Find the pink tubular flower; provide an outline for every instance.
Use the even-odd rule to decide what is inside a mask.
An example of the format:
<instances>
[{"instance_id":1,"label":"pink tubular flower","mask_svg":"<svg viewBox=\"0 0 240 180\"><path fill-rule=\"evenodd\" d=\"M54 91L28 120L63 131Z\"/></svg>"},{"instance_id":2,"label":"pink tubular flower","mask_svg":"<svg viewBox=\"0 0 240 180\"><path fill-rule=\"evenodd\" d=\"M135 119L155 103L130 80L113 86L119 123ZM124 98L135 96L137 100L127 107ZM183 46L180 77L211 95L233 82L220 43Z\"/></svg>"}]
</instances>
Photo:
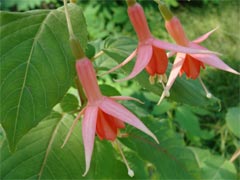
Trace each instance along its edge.
<instances>
[{"instance_id":1,"label":"pink tubular flower","mask_svg":"<svg viewBox=\"0 0 240 180\"><path fill-rule=\"evenodd\" d=\"M97 134L100 139L104 139L112 141L116 139L118 128L125 128L124 122L129 124L137 128L150 136L158 143L158 141L154 134L133 114L120 104L115 101L118 100L137 100L130 97L119 96L107 97L102 95L99 88L97 81L95 72L92 64L90 60L86 58L82 58L76 62L76 68L78 76L88 100L88 103L78 115L75 120L64 142L63 147L68 139L71 133L79 118L83 115L82 127L82 131L83 141L85 153L86 169L83 175L84 176L86 175L90 167L91 158L93 150L94 144L95 134ZM132 172L129 173L132 174Z\"/></svg>"},{"instance_id":2,"label":"pink tubular flower","mask_svg":"<svg viewBox=\"0 0 240 180\"><path fill-rule=\"evenodd\" d=\"M139 41L137 49L133 51L131 55L122 62L122 63L105 73L104 74L110 73L123 66L131 60L136 56L137 56L136 62L134 67L131 73L126 77L118 81L128 80L134 77L138 74L145 68L148 73L149 73L150 77L150 82L154 84L154 79L157 75L159 81L164 77L168 64L168 58L166 54L165 50L168 50L176 52L191 53L211 53L213 52L191 48L188 48L169 43L162 41L157 39L152 36L148 26L144 12L140 4L134 3L128 6L128 14L131 22L137 34Z\"/></svg>"},{"instance_id":3,"label":"pink tubular flower","mask_svg":"<svg viewBox=\"0 0 240 180\"><path fill-rule=\"evenodd\" d=\"M204 68L204 64L206 64L222 70L230 72L239 75L240 73L236 71L230 67L226 64L214 54L199 54L181 53L177 53L172 69L170 73L169 78L164 91L158 103L159 105L165 96L169 96L169 91L173 84L177 76L182 74L185 73L188 78L196 79L199 75L201 67ZM207 50L207 49L197 44L200 43L209 37L216 29L214 29L211 31L205 34L193 41L189 41L185 34L182 26L178 18L173 16L170 20L166 20L166 21L165 25L167 30L171 36L176 42L178 44L182 46L199 49L200 50ZM207 93L207 97L209 94L204 86L204 88ZM201 80L200 78L200 82L202 83Z\"/></svg>"}]
</instances>

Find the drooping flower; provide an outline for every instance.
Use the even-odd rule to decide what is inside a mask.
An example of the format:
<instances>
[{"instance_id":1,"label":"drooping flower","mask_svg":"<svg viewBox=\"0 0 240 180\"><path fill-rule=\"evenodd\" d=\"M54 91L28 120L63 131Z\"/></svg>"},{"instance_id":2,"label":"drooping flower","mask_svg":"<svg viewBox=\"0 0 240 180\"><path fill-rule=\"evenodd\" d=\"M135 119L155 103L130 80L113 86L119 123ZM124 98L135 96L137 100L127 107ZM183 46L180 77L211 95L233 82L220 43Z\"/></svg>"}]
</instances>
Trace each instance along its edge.
<instances>
[{"instance_id":1,"label":"drooping flower","mask_svg":"<svg viewBox=\"0 0 240 180\"><path fill-rule=\"evenodd\" d=\"M103 96L100 90L98 85L94 68L90 60L86 58L82 58L76 62L76 68L79 79L86 95L88 101L87 104L78 115L75 120L64 142L63 147L70 136L71 132L79 119L83 114L82 129L82 134L85 153L86 169L83 175L84 176L86 175L90 167L91 158L94 146L95 133L101 140L104 139L112 141L116 140L118 130L125 127L125 122L137 128L150 136L158 143L158 141L154 134L132 113L120 104L115 101L118 100L138 100L131 97L119 96L115 96L109 97ZM130 176L134 174L133 173L127 164Z\"/></svg>"},{"instance_id":2,"label":"drooping flower","mask_svg":"<svg viewBox=\"0 0 240 180\"><path fill-rule=\"evenodd\" d=\"M150 76L150 83L154 83L156 77L161 81L162 79L166 79L165 73L168 65L168 58L166 54L166 50L178 52L189 53L211 53L213 52L191 48L188 48L162 41L153 37L149 29L143 9L141 5L132 0L130 0L128 6L128 15L138 37L139 42L138 43L138 47L132 52L130 56L125 59L122 63L110 70L103 74L106 74L112 72L126 64L136 56L137 56L136 62L132 71L128 76L118 81L122 81L130 79L134 77L138 74L145 68Z\"/></svg>"},{"instance_id":3,"label":"drooping flower","mask_svg":"<svg viewBox=\"0 0 240 180\"><path fill-rule=\"evenodd\" d=\"M239 75L239 72L236 71L223 62L216 54L195 54L178 52L174 61L169 77L168 81L159 101L158 104L162 101L165 96L169 96L169 91L178 75L179 73L180 77L184 72L188 78L195 79L199 77L200 69L205 68L205 64L209 65L213 67ZM171 16L171 11L166 8L164 4L160 4L159 7L166 21L165 24L167 30L170 35L179 45L191 48L195 48L201 50L208 50L198 44L202 42L208 38L217 28L214 29L191 42L186 36L182 26L178 18L174 16ZM211 94L208 92L201 79L199 78L200 81L203 86L204 90L206 91L207 97L211 97ZM174 55L176 51L169 54ZM167 17L166 15L167 12Z\"/></svg>"}]
</instances>

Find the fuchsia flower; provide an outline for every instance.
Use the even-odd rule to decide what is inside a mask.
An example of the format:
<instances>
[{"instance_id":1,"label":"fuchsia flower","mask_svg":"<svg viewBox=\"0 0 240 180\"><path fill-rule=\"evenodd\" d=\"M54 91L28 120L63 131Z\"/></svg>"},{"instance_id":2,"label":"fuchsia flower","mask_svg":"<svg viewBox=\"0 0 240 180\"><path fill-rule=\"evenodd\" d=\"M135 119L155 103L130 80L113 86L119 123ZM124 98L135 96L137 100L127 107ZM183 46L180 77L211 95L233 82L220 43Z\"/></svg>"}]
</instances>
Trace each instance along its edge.
<instances>
[{"instance_id":1,"label":"fuchsia flower","mask_svg":"<svg viewBox=\"0 0 240 180\"><path fill-rule=\"evenodd\" d=\"M166 70L168 65L168 58L166 54L165 50L169 50L177 52L190 53L212 53L209 51L201 50L192 48L188 48L169 43L159 40L153 37L149 29L143 9L139 3L133 3L133 5L129 5L128 10L128 14L131 22L137 34L139 41L137 49L133 51L131 55L122 62L122 63L105 73L104 74L110 73L123 66L131 60L136 56L137 56L136 62L134 67L131 73L126 77L118 81L128 80L134 77L138 74L145 68L150 76L150 82L153 83L156 75L160 81L165 75Z\"/></svg>"},{"instance_id":2,"label":"fuchsia flower","mask_svg":"<svg viewBox=\"0 0 240 180\"><path fill-rule=\"evenodd\" d=\"M83 141L85 153L86 169L83 175L84 176L86 175L90 167L91 158L93 150L94 144L95 134L97 134L100 139L104 139L112 141L116 140L118 129L125 128L124 122L129 124L137 128L150 136L158 143L158 141L154 134L133 114L120 104L115 101L118 100L137 100L130 97L119 96L107 97L102 95L99 88L97 81L95 72L92 64L90 60L86 58L82 58L76 62L76 68L78 76L88 100L87 105L83 109L78 115L75 120L66 138L63 145L64 146L68 139L71 133L79 118L83 115L82 127L82 131Z\"/></svg>"},{"instance_id":3,"label":"fuchsia flower","mask_svg":"<svg viewBox=\"0 0 240 180\"><path fill-rule=\"evenodd\" d=\"M164 91L160 99L158 105L162 101L165 96L169 96L169 91L173 84L178 74L181 76L184 72L188 78L196 79L199 75L201 67L204 68L204 64L207 64L216 68L233 73L239 75L239 73L230 67L226 64L214 54L199 54L181 53L177 53L172 69L170 73L169 78ZM213 30L205 34L193 41L189 41L185 34L182 26L178 18L173 16L170 20L166 20L166 21L165 25L168 32L176 42L178 44L182 46L199 49L200 50L207 50L207 49L199 45L198 44L202 42L210 36L216 29ZM207 91L205 87L204 86L205 91ZM172 52L173 56L174 52ZM207 96L208 96L208 92L207 92Z\"/></svg>"}]
</instances>

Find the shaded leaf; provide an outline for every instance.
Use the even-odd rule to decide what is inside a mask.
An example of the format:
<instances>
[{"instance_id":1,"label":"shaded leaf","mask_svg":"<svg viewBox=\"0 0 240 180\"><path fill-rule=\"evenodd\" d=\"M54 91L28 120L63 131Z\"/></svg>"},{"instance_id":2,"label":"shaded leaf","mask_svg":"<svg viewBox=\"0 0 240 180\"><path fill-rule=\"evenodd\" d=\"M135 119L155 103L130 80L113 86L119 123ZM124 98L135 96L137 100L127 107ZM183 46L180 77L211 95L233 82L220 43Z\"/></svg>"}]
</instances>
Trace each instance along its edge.
<instances>
[{"instance_id":1,"label":"shaded leaf","mask_svg":"<svg viewBox=\"0 0 240 180\"><path fill-rule=\"evenodd\" d=\"M100 85L99 86L101 91L103 95L108 96L120 96L120 93L113 87L109 85L102 84Z\"/></svg>"},{"instance_id":2,"label":"shaded leaf","mask_svg":"<svg viewBox=\"0 0 240 180\"><path fill-rule=\"evenodd\" d=\"M240 137L240 108L238 107L231 107L233 108L229 108L227 113L226 116L226 122L227 126L233 134L237 136L239 139Z\"/></svg>"},{"instance_id":3,"label":"shaded leaf","mask_svg":"<svg viewBox=\"0 0 240 180\"><path fill-rule=\"evenodd\" d=\"M61 108L62 108L63 112L70 112L76 110L77 110L77 109L79 105L79 103L77 97L72 94L69 94L69 93L65 95L60 104Z\"/></svg>"},{"instance_id":4,"label":"shaded leaf","mask_svg":"<svg viewBox=\"0 0 240 180\"><path fill-rule=\"evenodd\" d=\"M159 179L200 179L200 173L198 168L196 159L194 157L193 153L185 147L184 143L180 136L176 134L171 130L166 121L157 121L156 119L146 118L144 121L157 137L160 143L161 144L157 144L151 139L141 132L131 127L127 128L128 138L121 138L122 143L137 153L139 157L145 161L147 166L150 170L149 177Z\"/></svg>"},{"instance_id":5,"label":"shaded leaf","mask_svg":"<svg viewBox=\"0 0 240 180\"><path fill-rule=\"evenodd\" d=\"M190 107L186 106L181 106L176 109L176 114L175 121L179 124L181 129L187 134L188 138L189 138L194 141L200 141L200 138L207 139L209 139L213 137L214 135L207 131L201 129L200 127L199 118L191 111Z\"/></svg>"},{"instance_id":6,"label":"shaded leaf","mask_svg":"<svg viewBox=\"0 0 240 180\"><path fill-rule=\"evenodd\" d=\"M204 179L219 180L232 179L237 179L237 173L235 168L234 165L220 156L212 155L208 150L198 149L200 148L195 148L191 147L193 148L189 148L194 154L198 162L198 164L201 169L201 178Z\"/></svg>"},{"instance_id":7,"label":"shaded leaf","mask_svg":"<svg viewBox=\"0 0 240 180\"><path fill-rule=\"evenodd\" d=\"M33 127L37 125L39 121L49 114L53 106L60 101L70 86L75 72L74 61L68 41L68 34L63 7L55 10L38 10L21 13L0 12L0 31L1 37L0 41L1 47L0 63L1 69L1 77L0 82L1 86L0 103L0 119L7 136L11 150L14 150L18 141ZM75 5L69 5L74 29L76 29L76 34L80 39L81 43L85 48L87 34L85 21L81 9Z\"/></svg>"}]
</instances>

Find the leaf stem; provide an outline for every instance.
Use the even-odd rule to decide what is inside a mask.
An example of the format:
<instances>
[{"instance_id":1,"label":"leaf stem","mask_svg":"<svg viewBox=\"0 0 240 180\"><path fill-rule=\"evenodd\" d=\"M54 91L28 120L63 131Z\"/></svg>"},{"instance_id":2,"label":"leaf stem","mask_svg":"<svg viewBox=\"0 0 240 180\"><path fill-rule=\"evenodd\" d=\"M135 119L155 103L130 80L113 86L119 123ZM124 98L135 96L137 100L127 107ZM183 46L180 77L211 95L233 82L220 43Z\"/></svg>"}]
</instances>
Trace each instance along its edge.
<instances>
[{"instance_id":1,"label":"leaf stem","mask_svg":"<svg viewBox=\"0 0 240 180\"><path fill-rule=\"evenodd\" d=\"M73 30L70 17L69 12L67 6L67 0L63 0L64 2L64 8L66 17L67 25L69 33L69 38L72 51L73 54L76 59L80 59L84 57L85 57L85 55L82 47L78 39L75 35Z\"/></svg>"},{"instance_id":2,"label":"leaf stem","mask_svg":"<svg viewBox=\"0 0 240 180\"><path fill-rule=\"evenodd\" d=\"M65 116L63 115L59 122L57 124L55 128L54 129L49 142L47 148L44 158L40 171L38 175L38 180L40 180L41 177L45 166L46 164L49 153L52 147L52 145L53 143L59 128L61 123Z\"/></svg>"},{"instance_id":3,"label":"leaf stem","mask_svg":"<svg viewBox=\"0 0 240 180\"><path fill-rule=\"evenodd\" d=\"M121 148L121 146L118 140L116 139L115 141L118 149L119 149L121 155L126 166L128 170L128 174L131 178L132 177L134 176L134 172L130 167L127 161Z\"/></svg>"},{"instance_id":4,"label":"leaf stem","mask_svg":"<svg viewBox=\"0 0 240 180\"><path fill-rule=\"evenodd\" d=\"M74 38L75 36L73 31L71 22L69 14L67 7L67 0L63 0L64 2L64 7L67 23L68 29L70 38Z\"/></svg>"}]
</instances>

